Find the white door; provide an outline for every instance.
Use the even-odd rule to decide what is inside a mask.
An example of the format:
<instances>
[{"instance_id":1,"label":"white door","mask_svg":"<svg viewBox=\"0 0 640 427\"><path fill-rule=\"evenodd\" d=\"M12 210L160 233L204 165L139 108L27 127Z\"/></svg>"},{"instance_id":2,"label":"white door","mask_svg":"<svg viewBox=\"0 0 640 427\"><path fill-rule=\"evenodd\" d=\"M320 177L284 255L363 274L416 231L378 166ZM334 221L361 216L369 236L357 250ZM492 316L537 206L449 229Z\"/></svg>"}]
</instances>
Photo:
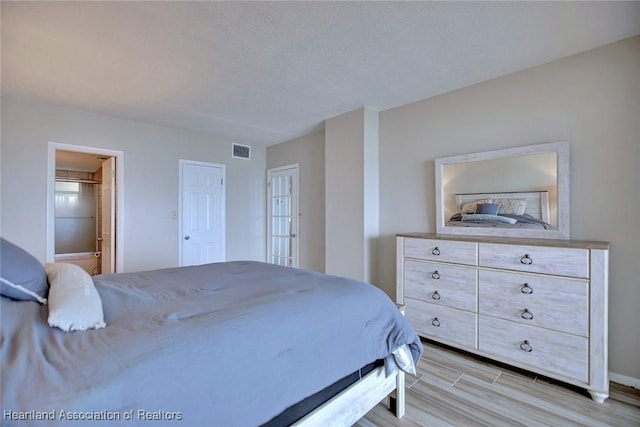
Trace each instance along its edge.
<instances>
[{"instance_id":1,"label":"white door","mask_svg":"<svg viewBox=\"0 0 640 427\"><path fill-rule=\"evenodd\" d=\"M112 157L102 162L101 204L102 205L101 212L101 274L107 274L116 272L114 250L115 252L115 216L116 208L115 187L116 176L115 159Z\"/></svg>"},{"instance_id":2,"label":"white door","mask_svg":"<svg viewBox=\"0 0 640 427\"><path fill-rule=\"evenodd\" d=\"M181 220L180 241L180 257L179 264L185 266L225 261L224 202L224 165L217 165L198 162L181 161L181 197L180 216Z\"/></svg>"},{"instance_id":3,"label":"white door","mask_svg":"<svg viewBox=\"0 0 640 427\"><path fill-rule=\"evenodd\" d=\"M292 267L298 267L298 164L268 170L268 188L267 207L268 217L267 222L268 234L267 259L270 263Z\"/></svg>"}]
</instances>

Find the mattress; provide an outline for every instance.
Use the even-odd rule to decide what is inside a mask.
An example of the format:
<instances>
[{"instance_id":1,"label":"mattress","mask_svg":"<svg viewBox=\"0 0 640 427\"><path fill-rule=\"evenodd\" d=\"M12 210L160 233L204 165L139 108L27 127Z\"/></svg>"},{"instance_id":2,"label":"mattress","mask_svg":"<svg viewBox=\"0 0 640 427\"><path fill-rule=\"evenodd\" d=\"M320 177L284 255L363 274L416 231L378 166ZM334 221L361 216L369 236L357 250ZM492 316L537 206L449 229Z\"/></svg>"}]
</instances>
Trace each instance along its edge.
<instances>
[{"instance_id":1,"label":"mattress","mask_svg":"<svg viewBox=\"0 0 640 427\"><path fill-rule=\"evenodd\" d=\"M54 414L54 420L3 420L3 426L68 426L69 417L78 417L94 426L112 426L115 418L141 422L151 420L157 425L175 425L177 418L188 426L254 426L265 424L292 406L376 360L389 360L393 351L407 344L414 362L419 359L423 348L417 335L386 294L374 286L354 280L256 262L245 261L98 276L93 280L103 302L106 328L81 332L64 332L47 325L47 307L30 301L17 302L2 297L2 410L18 414Z\"/></svg>"}]
</instances>

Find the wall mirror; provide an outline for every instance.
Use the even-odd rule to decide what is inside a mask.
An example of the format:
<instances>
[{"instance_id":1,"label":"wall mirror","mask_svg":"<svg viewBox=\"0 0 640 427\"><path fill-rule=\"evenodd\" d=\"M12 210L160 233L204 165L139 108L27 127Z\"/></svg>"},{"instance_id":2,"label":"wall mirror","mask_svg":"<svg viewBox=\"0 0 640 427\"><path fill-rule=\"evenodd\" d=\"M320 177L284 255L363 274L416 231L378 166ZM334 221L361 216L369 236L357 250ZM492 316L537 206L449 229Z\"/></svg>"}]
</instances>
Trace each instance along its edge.
<instances>
[{"instance_id":1,"label":"wall mirror","mask_svg":"<svg viewBox=\"0 0 640 427\"><path fill-rule=\"evenodd\" d=\"M437 233L442 234L560 239L570 239L569 210L569 142L554 142L549 143L439 158L435 160L436 204Z\"/></svg>"}]
</instances>

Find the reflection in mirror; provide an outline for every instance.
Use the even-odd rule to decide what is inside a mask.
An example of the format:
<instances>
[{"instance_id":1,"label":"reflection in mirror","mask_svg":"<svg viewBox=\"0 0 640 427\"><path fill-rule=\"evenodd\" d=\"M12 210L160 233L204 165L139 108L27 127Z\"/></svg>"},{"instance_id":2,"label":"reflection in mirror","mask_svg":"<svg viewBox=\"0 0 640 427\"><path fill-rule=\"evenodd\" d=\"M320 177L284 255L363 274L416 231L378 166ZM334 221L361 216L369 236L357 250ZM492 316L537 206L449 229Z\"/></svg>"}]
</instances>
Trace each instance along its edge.
<instances>
[{"instance_id":1,"label":"reflection in mirror","mask_svg":"<svg viewBox=\"0 0 640 427\"><path fill-rule=\"evenodd\" d=\"M568 143L549 143L522 147L436 159L437 232L444 234L455 234L569 239L568 163L569 155Z\"/></svg>"}]
</instances>

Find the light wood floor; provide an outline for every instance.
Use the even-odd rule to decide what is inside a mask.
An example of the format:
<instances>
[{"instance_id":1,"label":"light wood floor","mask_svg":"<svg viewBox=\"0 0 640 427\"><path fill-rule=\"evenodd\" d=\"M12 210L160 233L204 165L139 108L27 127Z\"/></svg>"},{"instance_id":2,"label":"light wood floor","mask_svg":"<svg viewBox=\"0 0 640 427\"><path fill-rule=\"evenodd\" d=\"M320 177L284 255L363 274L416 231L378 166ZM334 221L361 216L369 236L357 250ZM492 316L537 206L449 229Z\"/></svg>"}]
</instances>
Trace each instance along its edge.
<instances>
[{"instance_id":1,"label":"light wood floor","mask_svg":"<svg viewBox=\"0 0 640 427\"><path fill-rule=\"evenodd\" d=\"M422 426L565 426L640 426L640 391L613 383L610 386L610 396L602 405L592 401L586 391L561 384L529 372L522 371L449 349L430 342L423 342L426 349L417 369L418 377L407 375L406 416L399 421L381 403L357 423L357 427Z\"/></svg>"}]
</instances>

